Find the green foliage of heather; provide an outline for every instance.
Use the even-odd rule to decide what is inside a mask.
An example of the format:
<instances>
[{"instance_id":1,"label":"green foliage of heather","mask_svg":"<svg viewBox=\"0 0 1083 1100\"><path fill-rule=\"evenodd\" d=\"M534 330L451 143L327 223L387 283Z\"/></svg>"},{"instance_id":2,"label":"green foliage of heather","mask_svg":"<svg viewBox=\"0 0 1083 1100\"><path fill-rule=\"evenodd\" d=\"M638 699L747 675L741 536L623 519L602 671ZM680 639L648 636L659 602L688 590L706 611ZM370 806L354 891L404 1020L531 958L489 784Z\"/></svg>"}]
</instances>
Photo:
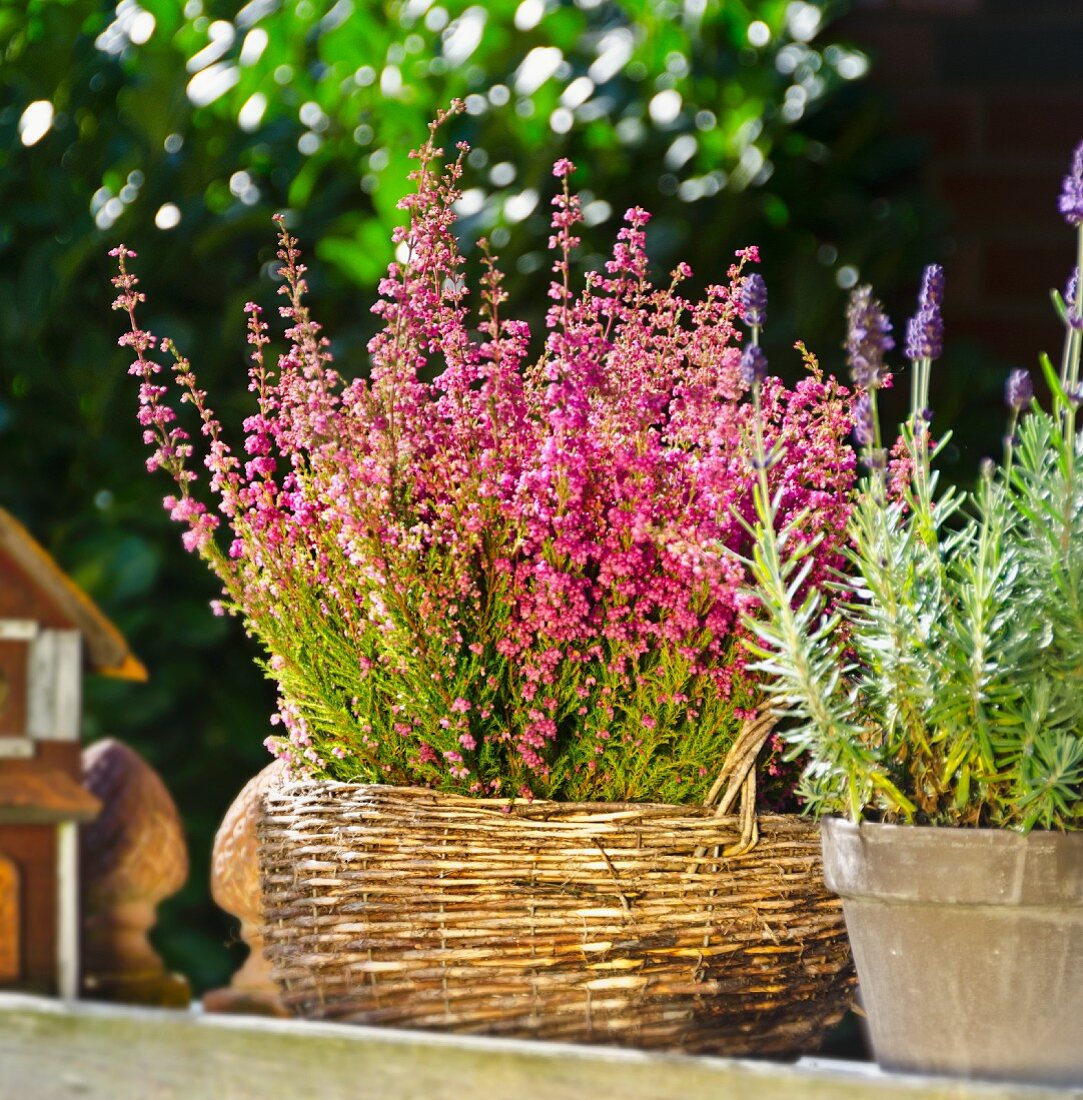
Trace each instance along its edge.
<instances>
[{"instance_id":1,"label":"green foliage of heather","mask_svg":"<svg viewBox=\"0 0 1083 1100\"><path fill-rule=\"evenodd\" d=\"M144 462L113 326L103 320L108 272L105 250L122 237L140 251L153 328L172 333L219 396L224 419L245 407L242 304L250 298L273 304L272 287L251 260L273 261L270 214L287 209L308 241L320 241L313 290L345 370L362 370L374 279L384 266L405 151L416 143L434 109L454 95L485 97L490 109L460 121L477 150L467 236L515 228L509 282L518 299L539 283L548 211L527 208L542 173L557 155L570 155L582 165L583 185L613 212L596 227L606 237L624 208L639 202L655 211L650 248L662 266L681 255L706 279L735 245L755 239L764 249L766 273L795 312L773 317L780 343L797 331L822 348L837 344L838 272L851 265L886 288L900 284L931 247L919 226L932 224L910 190L917 150L885 138L881 109L858 79L862 57L832 39L831 19L844 5L793 7L779 0L545 4L544 18L525 30L539 4L258 2L245 5L175 0L5 0L0 7L0 423L6 460L0 475L0 501L21 516L121 627L152 672L148 686L89 683L87 737L115 734L135 745L160 769L185 815L193 857L193 876L182 894L163 908L159 939L168 959L204 988L229 972L230 924L209 901L206 880L212 833L235 791L266 759L259 745L274 700L237 628L206 613L215 583L177 545ZM562 51L557 71L530 93L515 91L520 67L534 49ZM444 65L468 10L488 12L477 45L463 62ZM24 146L19 124L38 101L53 105L52 125L36 142ZM596 83L565 134L553 128L554 113L583 94L585 76ZM670 91L681 97L676 118L657 123L650 103ZM626 46L632 34L632 52L611 76L590 68ZM664 120L675 102L667 93L654 110ZM753 45L750 27L766 27L767 45Z\"/></svg>"}]
</instances>

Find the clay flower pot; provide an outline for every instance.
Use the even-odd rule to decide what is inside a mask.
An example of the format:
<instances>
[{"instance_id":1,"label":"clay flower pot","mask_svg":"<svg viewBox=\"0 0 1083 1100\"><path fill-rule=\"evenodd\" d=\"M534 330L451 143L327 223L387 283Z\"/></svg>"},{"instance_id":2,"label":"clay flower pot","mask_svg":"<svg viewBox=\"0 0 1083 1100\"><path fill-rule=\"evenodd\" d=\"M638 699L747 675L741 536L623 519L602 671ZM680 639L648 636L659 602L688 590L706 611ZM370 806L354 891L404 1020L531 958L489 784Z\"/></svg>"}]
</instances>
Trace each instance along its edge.
<instances>
[{"instance_id":1,"label":"clay flower pot","mask_svg":"<svg viewBox=\"0 0 1083 1100\"><path fill-rule=\"evenodd\" d=\"M1083 834L884 825L831 818L822 823L825 881L841 897L876 1058L884 1068L1061 1085L1083 1083Z\"/></svg>"}]
</instances>

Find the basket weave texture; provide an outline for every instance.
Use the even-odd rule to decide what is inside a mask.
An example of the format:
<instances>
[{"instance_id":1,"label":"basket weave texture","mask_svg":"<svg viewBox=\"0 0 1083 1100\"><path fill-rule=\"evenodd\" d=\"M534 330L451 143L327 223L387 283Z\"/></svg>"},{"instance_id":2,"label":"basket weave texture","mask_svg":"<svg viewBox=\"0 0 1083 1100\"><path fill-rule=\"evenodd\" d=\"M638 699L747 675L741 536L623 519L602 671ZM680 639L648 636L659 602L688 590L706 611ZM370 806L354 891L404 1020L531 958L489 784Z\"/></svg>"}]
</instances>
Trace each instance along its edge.
<instances>
[{"instance_id":1,"label":"basket weave texture","mask_svg":"<svg viewBox=\"0 0 1083 1100\"><path fill-rule=\"evenodd\" d=\"M794 1055L814 1049L851 1001L853 974L840 905L823 885L819 833L814 823L796 816L761 816L751 850L746 821L702 807L472 799L413 788L306 781L266 792L258 833L267 952L286 1005L299 1016L421 1028L744 1055Z\"/></svg>"}]
</instances>

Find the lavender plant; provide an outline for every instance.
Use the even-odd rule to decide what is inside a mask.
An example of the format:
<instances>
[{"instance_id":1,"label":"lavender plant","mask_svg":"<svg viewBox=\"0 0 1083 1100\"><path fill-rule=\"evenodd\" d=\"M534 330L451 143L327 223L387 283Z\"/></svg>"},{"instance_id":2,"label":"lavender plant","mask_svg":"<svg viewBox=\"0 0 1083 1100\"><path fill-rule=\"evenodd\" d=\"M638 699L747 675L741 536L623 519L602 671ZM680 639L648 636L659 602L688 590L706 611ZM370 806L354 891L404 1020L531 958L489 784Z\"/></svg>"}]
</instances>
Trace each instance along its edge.
<instances>
[{"instance_id":1,"label":"lavender plant","mask_svg":"<svg viewBox=\"0 0 1083 1100\"><path fill-rule=\"evenodd\" d=\"M1044 355L1040 364L1052 394L1052 412L1039 408L1029 372L1013 370L1004 389L1010 416L1002 463L986 462L973 492L939 491L933 462L948 436L932 440L928 404L930 370L943 347L943 272L936 265L926 270L917 311L907 327L906 353L911 365L911 412L890 455L883 446L876 410L885 354L893 348L890 324L868 286L855 290L849 308L848 359L856 389L855 432L865 467L848 527L848 592L830 608L822 589L803 587L814 547L798 538L800 521L780 522L779 496L767 477L772 455L761 444L752 571L762 612L745 617L749 642L773 705L786 719L790 754L808 754L801 790L813 812L939 825L1077 829L1083 817L1083 483L1083 441L1078 430L1083 303L1078 267L1064 296L1052 295L1066 332L1059 372ZM1059 205L1083 255L1083 143L1064 182Z\"/></svg>"}]
</instances>

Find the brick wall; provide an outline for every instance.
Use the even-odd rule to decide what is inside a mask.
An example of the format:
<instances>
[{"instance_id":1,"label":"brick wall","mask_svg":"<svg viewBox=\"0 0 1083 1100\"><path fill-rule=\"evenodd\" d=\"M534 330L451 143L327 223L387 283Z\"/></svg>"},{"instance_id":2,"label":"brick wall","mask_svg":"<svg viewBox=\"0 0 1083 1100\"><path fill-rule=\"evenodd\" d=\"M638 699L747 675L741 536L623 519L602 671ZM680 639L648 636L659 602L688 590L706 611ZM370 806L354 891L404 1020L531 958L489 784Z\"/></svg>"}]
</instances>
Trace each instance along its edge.
<instances>
[{"instance_id":1,"label":"brick wall","mask_svg":"<svg viewBox=\"0 0 1083 1100\"><path fill-rule=\"evenodd\" d=\"M887 94L893 106L896 130L927 142L926 184L947 206L951 219L951 240L944 260L949 284L946 317L950 338L971 337L1002 359L1033 367L1038 351L1058 352L1062 335L1047 298L1050 286L1063 287L1074 258L1074 239L1056 212L1055 200L1074 146L1083 138L1083 0L856 0L854 10L839 25L843 35L872 54L871 81Z\"/></svg>"}]
</instances>

